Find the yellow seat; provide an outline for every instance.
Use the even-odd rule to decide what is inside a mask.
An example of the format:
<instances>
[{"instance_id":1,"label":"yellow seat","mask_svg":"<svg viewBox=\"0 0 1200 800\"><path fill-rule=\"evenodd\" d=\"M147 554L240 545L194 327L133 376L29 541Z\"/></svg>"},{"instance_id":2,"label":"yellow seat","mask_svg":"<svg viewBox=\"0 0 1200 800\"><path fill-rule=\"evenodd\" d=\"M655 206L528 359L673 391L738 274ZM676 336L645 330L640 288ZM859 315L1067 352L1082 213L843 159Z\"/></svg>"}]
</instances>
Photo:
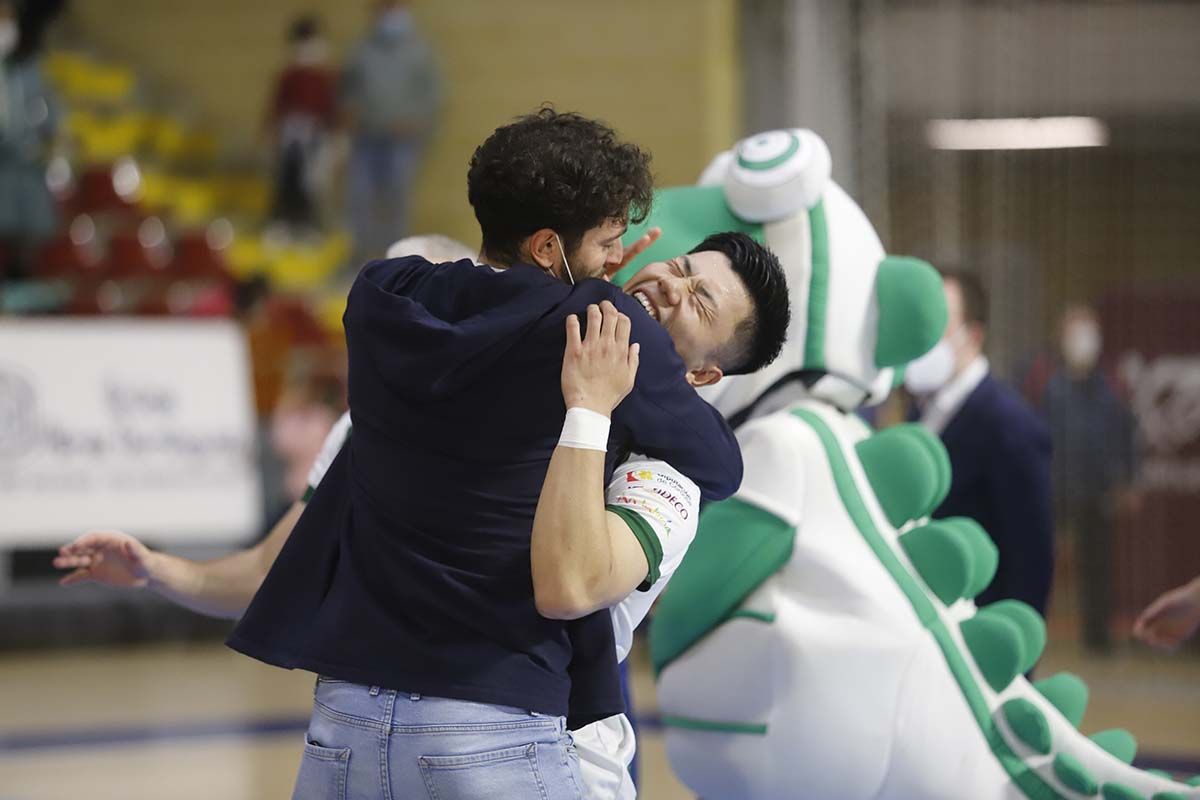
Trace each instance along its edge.
<instances>
[{"instance_id":1,"label":"yellow seat","mask_svg":"<svg viewBox=\"0 0 1200 800\"><path fill-rule=\"evenodd\" d=\"M291 244L274 251L269 261L268 274L273 282L286 290L310 291L323 288L335 277L344 263L349 252L349 239L344 233L335 233L316 245Z\"/></svg>"},{"instance_id":2,"label":"yellow seat","mask_svg":"<svg viewBox=\"0 0 1200 800\"><path fill-rule=\"evenodd\" d=\"M351 253L352 245L349 234L343 231L338 231L326 237L321 247L321 258L326 264L326 268L330 274L336 273L349 258Z\"/></svg>"},{"instance_id":3,"label":"yellow seat","mask_svg":"<svg viewBox=\"0 0 1200 800\"><path fill-rule=\"evenodd\" d=\"M244 280L258 274L266 273L269 256L263 243L259 237L238 236L224 252L231 272L237 279Z\"/></svg>"},{"instance_id":4,"label":"yellow seat","mask_svg":"<svg viewBox=\"0 0 1200 800\"><path fill-rule=\"evenodd\" d=\"M133 71L121 65L105 64L85 55L63 51L48 54L44 62L46 73L57 92L63 96L69 104L78 107L101 105L113 106L123 104L132 100L136 86L136 77Z\"/></svg>"},{"instance_id":5,"label":"yellow seat","mask_svg":"<svg viewBox=\"0 0 1200 800\"><path fill-rule=\"evenodd\" d=\"M345 292L337 291L323 294L316 303L316 315L322 326L336 340L340 340L344 335L344 329L342 320L345 310L347 298Z\"/></svg>"},{"instance_id":6,"label":"yellow seat","mask_svg":"<svg viewBox=\"0 0 1200 800\"><path fill-rule=\"evenodd\" d=\"M69 76L80 69L80 62L86 60L81 54L64 50L50 50L45 55L42 61L43 70L51 81L57 85L61 82L69 80Z\"/></svg>"},{"instance_id":7,"label":"yellow seat","mask_svg":"<svg viewBox=\"0 0 1200 800\"><path fill-rule=\"evenodd\" d=\"M195 226L202 225L217 215L217 195L212 181L204 178L175 178L168 202L171 213L177 222L185 226Z\"/></svg>"},{"instance_id":8,"label":"yellow seat","mask_svg":"<svg viewBox=\"0 0 1200 800\"><path fill-rule=\"evenodd\" d=\"M221 182L222 204L232 212L258 219L265 217L269 210L271 199L271 188L268 180L260 175L235 174L225 176Z\"/></svg>"},{"instance_id":9,"label":"yellow seat","mask_svg":"<svg viewBox=\"0 0 1200 800\"><path fill-rule=\"evenodd\" d=\"M139 199L139 204L148 212L157 213L168 209L175 192L176 184L174 177L167 173L153 168L143 168L142 173L141 193Z\"/></svg>"},{"instance_id":10,"label":"yellow seat","mask_svg":"<svg viewBox=\"0 0 1200 800\"><path fill-rule=\"evenodd\" d=\"M185 149L188 132L183 124L172 117L157 115L150 120L148 127L148 143L152 153L161 159L167 161L178 160Z\"/></svg>"},{"instance_id":11,"label":"yellow seat","mask_svg":"<svg viewBox=\"0 0 1200 800\"><path fill-rule=\"evenodd\" d=\"M213 132L205 130L189 130L180 144L178 156L181 158L193 162L201 161L210 162L215 159L219 149L219 139Z\"/></svg>"},{"instance_id":12,"label":"yellow seat","mask_svg":"<svg viewBox=\"0 0 1200 800\"><path fill-rule=\"evenodd\" d=\"M98 66L92 70L86 83L87 95L86 99L99 103L116 104L129 100L132 96L136 85L136 79L133 71L121 66L112 65L108 66Z\"/></svg>"},{"instance_id":13,"label":"yellow seat","mask_svg":"<svg viewBox=\"0 0 1200 800\"><path fill-rule=\"evenodd\" d=\"M268 263L267 273L273 285L284 291L306 291L319 288L324 281L320 261L315 251L304 248L289 246L273 253Z\"/></svg>"},{"instance_id":14,"label":"yellow seat","mask_svg":"<svg viewBox=\"0 0 1200 800\"><path fill-rule=\"evenodd\" d=\"M93 61L85 55L68 51L52 51L46 55L43 61L43 68L56 91L66 97L72 97L78 94L80 85L87 80L87 75L94 65Z\"/></svg>"}]
</instances>

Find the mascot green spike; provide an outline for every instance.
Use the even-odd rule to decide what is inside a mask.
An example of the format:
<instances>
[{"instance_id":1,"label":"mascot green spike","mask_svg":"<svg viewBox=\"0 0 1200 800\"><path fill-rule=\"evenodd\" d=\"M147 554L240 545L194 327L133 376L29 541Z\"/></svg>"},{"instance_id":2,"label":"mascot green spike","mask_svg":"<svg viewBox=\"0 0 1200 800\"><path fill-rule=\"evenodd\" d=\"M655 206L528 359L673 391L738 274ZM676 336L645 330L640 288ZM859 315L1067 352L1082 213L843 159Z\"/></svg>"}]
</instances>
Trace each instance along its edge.
<instances>
[{"instance_id":1,"label":"mascot green spike","mask_svg":"<svg viewBox=\"0 0 1200 800\"><path fill-rule=\"evenodd\" d=\"M852 412L886 397L905 366L936 344L947 322L940 280L931 266L915 259L888 256L864 213L832 179L829 150L811 130L783 130L754 135L716 158L697 186L663 190L644 226L629 233L632 242L650 225L663 227L663 237L618 277L620 281L664 254L674 255L713 231L742 230L772 248L787 268L793 311L788 346L774 365L755 375L726 378L705 395L734 423L745 459L745 481L735 497L705 509L695 542L664 596L650 634L670 762L681 780L707 800L916 798L988 800L1003 798L1200 798L1200 789L1129 766L1136 744L1123 730L1087 737L1076 730L1088 695L1081 681L1065 673L1031 685L1021 676L1037 661L1045 642L1045 625L1032 608L1011 600L976 609L972 599L992 580L997 550L979 526L968 519L928 520L947 492L951 472L941 442L917 426L904 425L875 434Z\"/></svg>"}]
</instances>

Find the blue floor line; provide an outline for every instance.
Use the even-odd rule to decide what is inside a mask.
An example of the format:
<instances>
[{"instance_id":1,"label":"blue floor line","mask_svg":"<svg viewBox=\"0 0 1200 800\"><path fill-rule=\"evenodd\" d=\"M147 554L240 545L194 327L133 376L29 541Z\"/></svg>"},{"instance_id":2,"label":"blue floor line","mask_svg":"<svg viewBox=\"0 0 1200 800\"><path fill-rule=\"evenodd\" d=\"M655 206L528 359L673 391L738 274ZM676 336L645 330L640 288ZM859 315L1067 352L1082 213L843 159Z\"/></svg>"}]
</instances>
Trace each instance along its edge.
<instances>
[{"instance_id":1,"label":"blue floor line","mask_svg":"<svg viewBox=\"0 0 1200 800\"><path fill-rule=\"evenodd\" d=\"M52 749L102 747L228 737L252 737L304 732L307 728L309 717L298 717L261 718L248 720L223 720L210 722L161 724L138 726L117 726L88 729L73 729L39 732L0 732L0 756L13 753Z\"/></svg>"},{"instance_id":2,"label":"blue floor line","mask_svg":"<svg viewBox=\"0 0 1200 800\"><path fill-rule=\"evenodd\" d=\"M239 720L222 720L206 722L97 727L90 729L71 729L36 732L0 731L0 757L33 751L110 747L143 744L157 744L229 737L248 738L289 734L301 735L307 728L308 716L282 716ZM1137 758L1134 764L1141 768L1157 768L1180 775L1200 774L1200 756L1160 755L1147 753ZM634 720L640 732L662 731L661 718L656 714L636 715Z\"/></svg>"},{"instance_id":3,"label":"blue floor line","mask_svg":"<svg viewBox=\"0 0 1200 800\"><path fill-rule=\"evenodd\" d=\"M258 718L246 720L221 720L209 722L189 722L65 729L34 732L18 731L0 731L0 757L13 753L52 749L102 747L228 737L251 737L301 733L306 730L310 718L295 716ZM634 718L642 730L661 730L662 726L657 715Z\"/></svg>"}]
</instances>

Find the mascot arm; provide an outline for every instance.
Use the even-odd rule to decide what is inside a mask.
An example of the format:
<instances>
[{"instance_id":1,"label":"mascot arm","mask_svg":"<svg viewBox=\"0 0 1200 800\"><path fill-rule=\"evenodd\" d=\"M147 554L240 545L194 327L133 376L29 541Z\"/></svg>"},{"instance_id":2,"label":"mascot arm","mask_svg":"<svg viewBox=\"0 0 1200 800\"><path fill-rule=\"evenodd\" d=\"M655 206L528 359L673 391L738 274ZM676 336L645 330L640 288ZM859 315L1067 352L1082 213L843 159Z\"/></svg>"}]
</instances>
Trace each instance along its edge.
<instances>
[{"instance_id":1,"label":"mascot arm","mask_svg":"<svg viewBox=\"0 0 1200 800\"><path fill-rule=\"evenodd\" d=\"M737 612L738 608L753 591L786 564L791 556L804 502L803 468L805 443L802 423L782 414L750 422L739 431L738 439L750 468L738 493L727 501L709 505L702 513L696 538L662 600L650 633L655 668L660 670Z\"/></svg>"}]
</instances>

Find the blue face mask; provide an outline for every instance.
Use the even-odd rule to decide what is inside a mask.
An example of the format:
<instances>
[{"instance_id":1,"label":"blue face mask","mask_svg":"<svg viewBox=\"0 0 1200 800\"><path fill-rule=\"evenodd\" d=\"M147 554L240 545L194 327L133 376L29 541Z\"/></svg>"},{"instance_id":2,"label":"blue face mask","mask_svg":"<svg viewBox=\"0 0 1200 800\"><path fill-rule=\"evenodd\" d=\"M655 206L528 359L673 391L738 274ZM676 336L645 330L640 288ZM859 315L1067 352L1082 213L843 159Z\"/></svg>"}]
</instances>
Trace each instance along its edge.
<instances>
[{"instance_id":1,"label":"blue face mask","mask_svg":"<svg viewBox=\"0 0 1200 800\"><path fill-rule=\"evenodd\" d=\"M411 12L405 8L393 8L381 15L377 24L378 30L390 36L396 36L407 32L412 28Z\"/></svg>"}]
</instances>

